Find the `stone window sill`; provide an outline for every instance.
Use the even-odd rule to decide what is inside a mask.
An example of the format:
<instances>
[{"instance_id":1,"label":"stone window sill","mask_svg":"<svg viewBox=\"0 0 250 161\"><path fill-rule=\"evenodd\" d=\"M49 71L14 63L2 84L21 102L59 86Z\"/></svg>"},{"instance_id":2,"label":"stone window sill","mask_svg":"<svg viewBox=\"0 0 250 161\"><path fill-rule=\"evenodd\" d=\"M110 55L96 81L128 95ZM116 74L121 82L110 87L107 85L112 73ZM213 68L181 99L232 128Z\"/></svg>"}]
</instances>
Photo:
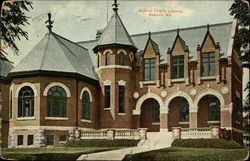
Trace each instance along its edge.
<instances>
[{"instance_id":1,"label":"stone window sill","mask_svg":"<svg viewBox=\"0 0 250 161\"><path fill-rule=\"evenodd\" d=\"M104 108L104 110L111 110L111 107L107 108Z\"/></svg>"},{"instance_id":2,"label":"stone window sill","mask_svg":"<svg viewBox=\"0 0 250 161\"><path fill-rule=\"evenodd\" d=\"M45 120L68 120L68 118L66 117L45 117Z\"/></svg>"},{"instance_id":3,"label":"stone window sill","mask_svg":"<svg viewBox=\"0 0 250 161\"><path fill-rule=\"evenodd\" d=\"M81 119L82 122L92 123L92 121L91 120Z\"/></svg>"},{"instance_id":4,"label":"stone window sill","mask_svg":"<svg viewBox=\"0 0 250 161\"><path fill-rule=\"evenodd\" d=\"M152 125L160 125L160 122L152 122Z\"/></svg>"},{"instance_id":5,"label":"stone window sill","mask_svg":"<svg viewBox=\"0 0 250 161\"><path fill-rule=\"evenodd\" d=\"M156 83L155 80L150 80L152 81L144 81L141 83L146 84L155 84Z\"/></svg>"},{"instance_id":6,"label":"stone window sill","mask_svg":"<svg viewBox=\"0 0 250 161\"><path fill-rule=\"evenodd\" d=\"M187 122L181 121L183 122L179 122L179 124L189 124L189 122Z\"/></svg>"},{"instance_id":7,"label":"stone window sill","mask_svg":"<svg viewBox=\"0 0 250 161\"><path fill-rule=\"evenodd\" d=\"M241 124L241 122L240 121L236 121L236 124Z\"/></svg>"},{"instance_id":8,"label":"stone window sill","mask_svg":"<svg viewBox=\"0 0 250 161\"><path fill-rule=\"evenodd\" d=\"M185 78L178 78L176 79L171 79L171 82L185 82Z\"/></svg>"},{"instance_id":9,"label":"stone window sill","mask_svg":"<svg viewBox=\"0 0 250 161\"><path fill-rule=\"evenodd\" d=\"M64 144L68 141L59 141L60 144Z\"/></svg>"},{"instance_id":10,"label":"stone window sill","mask_svg":"<svg viewBox=\"0 0 250 161\"><path fill-rule=\"evenodd\" d=\"M220 123L220 121L207 121L207 123Z\"/></svg>"},{"instance_id":11,"label":"stone window sill","mask_svg":"<svg viewBox=\"0 0 250 161\"><path fill-rule=\"evenodd\" d=\"M125 113L118 113L118 115L125 115Z\"/></svg>"},{"instance_id":12,"label":"stone window sill","mask_svg":"<svg viewBox=\"0 0 250 161\"><path fill-rule=\"evenodd\" d=\"M201 80L207 80L216 79L216 78L215 74L214 76L205 76L201 77Z\"/></svg>"},{"instance_id":13,"label":"stone window sill","mask_svg":"<svg viewBox=\"0 0 250 161\"><path fill-rule=\"evenodd\" d=\"M35 117L18 117L17 120L35 120Z\"/></svg>"}]
</instances>

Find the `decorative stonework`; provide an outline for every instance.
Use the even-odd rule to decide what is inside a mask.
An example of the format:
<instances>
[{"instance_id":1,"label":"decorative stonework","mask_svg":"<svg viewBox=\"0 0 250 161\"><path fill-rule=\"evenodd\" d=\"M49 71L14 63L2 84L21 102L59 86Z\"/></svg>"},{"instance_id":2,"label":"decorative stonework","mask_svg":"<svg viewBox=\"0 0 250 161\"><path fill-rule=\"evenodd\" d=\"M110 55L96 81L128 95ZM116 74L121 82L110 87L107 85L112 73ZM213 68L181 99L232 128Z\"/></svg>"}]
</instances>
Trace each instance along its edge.
<instances>
[{"instance_id":1,"label":"decorative stonework","mask_svg":"<svg viewBox=\"0 0 250 161\"><path fill-rule=\"evenodd\" d=\"M110 49L108 49L104 51L103 54L103 55L107 55L105 54L109 52L112 54L114 52Z\"/></svg>"},{"instance_id":2,"label":"decorative stonework","mask_svg":"<svg viewBox=\"0 0 250 161\"><path fill-rule=\"evenodd\" d=\"M125 86L126 83L127 82L123 80L119 80L118 83L118 85L123 86Z\"/></svg>"},{"instance_id":3,"label":"decorative stonework","mask_svg":"<svg viewBox=\"0 0 250 161\"><path fill-rule=\"evenodd\" d=\"M169 86L170 88L171 84L171 79L167 79L167 86Z\"/></svg>"},{"instance_id":4,"label":"decorative stonework","mask_svg":"<svg viewBox=\"0 0 250 161\"><path fill-rule=\"evenodd\" d=\"M82 98L83 92L87 91L90 97L90 102L92 102L92 95L90 89L88 87L84 87L81 91L80 96L80 100L82 100Z\"/></svg>"},{"instance_id":5,"label":"decorative stonework","mask_svg":"<svg viewBox=\"0 0 250 161\"><path fill-rule=\"evenodd\" d=\"M173 140L174 139L180 139L181 135L181 131L180 128L173 128L172 133Z\"/></svg>"},{"instance_id":6,"label":"decorative stonework","mask_svg":"<svg viewBox=\"0 0 250 161\"><path fill-rule=\"evenodd\" d=\"M143 140L147 139L147 134L146 136L147 132L147 129L146 128L142 128L140 129L139 130L139 139L143 139Z\"/></svg>"},{"instance_id":7,"label":"decorative stonework","mask_svg":"<svg viewBox=\"0 0 250 161\"><path fill-rule=\"evenodd\" d=\"M47 96L49 89L55 86L59 86L64 89L67 95L67 97L71 97L70 91L68 87L62 83L60 82L52 82L54 83L50 83L45 89L43 93L43 96Z\"/></svg>"},{"instance_id":8,"label":"decorative stonework","mask_svg":"<svg viewBox=\"0 0 250 161\"><path fill-rule=\"evenodd\" d=\"M134 54L131 52L130 51L129 58L131 62L134 60Z\"/></svg>"},{"instance_id":9,"label":"decorative stonework","mask_svg":"<svg viewBox=\"0 0 250 161\"><path fill-rule=\"evenodd\" d=\"M211 130L211 138L219 138L219 128L217 127L212 127Z\"/></svg>"},{"instance_id":10,"label":"decorative stonework","mask_svg":"<svg viewBox=\"0 0 250 161\"><path fill-rule=\"evenodd\" d=\"M69 141L71 141L75 140L75 134L74 130L69 130Z\"/></svg>"},{"instance_id":11,"label":"decorative stonework","mask_svg":"<svg viewBox=\"0 0 250 161\"><path fill-rule=\"evenodd\" d=\"M45 143L44 130L38 130L35 135L35 136L34 140L35 138L34 143L35 147L41 147L45 146L45 145L44 141Z\"/></svg>"},{"instance_id":12,"label":"decorative stonework","mask_svg":"<svg viewBox=\"0 0 250 161\"><path fill-rule=\"evenodd\" d=\"M139 98L139 93L138 92L134 92L133 97L135 99Z\"/></svg>"},{"instance_id":13,"label":"decorative stonework","mask_svg":"<svg viewBox=\"0 0 250 161\"><path fill-rule=\"evenodd\" d=\"M81 134L81 130L76 130L75 133L75 137L76 139L80 139Z\"/></svg>"},{"instance_id":14,"label":"decorative stonework","mask_svg":"<svg viewBox=\"0 0 250 161\"><path fill-rule=\"evenodd\" d=\"M19 85L18 85L17 89L15 93L15 97L18 97L19 91L20 91L22 87L26 86L30 86L28 87L32 88L33 92L34 92L34 96L37 96L37 92L38 94L37 89L34 84L28 82L24 82L26 83L23 83Z\"/></svg>"},{"instance_id":15,"label":"decorative stonework","mask_svg":"<svg viewBox=\"0 0 250 161\"><path fill-rule=\"evenodd\" d=\"M197 77L197 84L201 84L201 78L199 77Z\"/></svg>"},{"instance_id":16,"label":"decorative stonework","mask_svg":"<svg viewBox=\"0 0 250 161\"><path fill-rule=\"evenodd\" d=\"M194 88L190 90L190 95L192 95L193 96L197 94L196 88L195 90Z\"/></svg>"},{"instance_id":17,"label":"decorative stonework","mask_svg":"<svg viewBox=\"0 0 250 161\"><path fill-rule=\"evenodd\" d=\"M109 80L105 80L104 83L104 85L111 85L112 82Z\"/></svg>"},{"instance_id":18,"label":"decorative stonework","mask_svg":"<svg viewBox=\"0 0 250 161\"><path fill-rule=\"evenodd\" d=\"M143 88L143 82L141 81L139 81L139 84L140 88Z\"/></svg>"},{"instance_id":19,"label":"decorative stonework","mask_svg":"<svg viewBox=\"0 0 250 161\"><path fill-rule=\"evenodd\" d=\"M185 78L185 84L188 85L189 85L189 78Z\"/></svg>"},{"instance_id":20,"label":"decorative stonework","mask_svg":"<svg viewBox=\"0 0 250 161\"><path fill-rule=\"evenodd\" d=\"M107 133L107 140L114 140L115 133L114 130L108 130Z\"/></svg>"},{"instance_id":21,"label":"decorative stonework","mask_svg":"<svg viewBox=\"0 0 250 161\"><path fill-rule=\"evenodd\" d=\"M8 148L15 148L16 144L17 137L16 133L11 130L10 132L9 130L8 143Z\"/></svg>"},{"instance_id":22,"label":"decorative stonework","mask_svg":"<svg viewBox=\"0 0 250 161\"><path fill-rule=\"evenodd\" d=\"M163 90L165 91L161 91L161 95L162 97L166 97L167 95L167 91Z\"/></svg>"},{"instance_id":23,"label":"decorative stonework","mask_svg":"<svg viewBox=\"0 0 250 161\"><path fill-rule=\"evenodd\" d=\"M221 92L223 94L227 94L229 91L228 87L222 87Z\"/></svg>"},{"instance_id":24,"label":"decorative stonework","mask_svg":"<svg viewBox=\"0 0 250 161\"><path fill-rule=\"evenodd\" d=\"M126 50L122 49L119 49L117 52L117 54L120 54L122 51L126 56L127 54Z\"/></svg>"}]
</instances>

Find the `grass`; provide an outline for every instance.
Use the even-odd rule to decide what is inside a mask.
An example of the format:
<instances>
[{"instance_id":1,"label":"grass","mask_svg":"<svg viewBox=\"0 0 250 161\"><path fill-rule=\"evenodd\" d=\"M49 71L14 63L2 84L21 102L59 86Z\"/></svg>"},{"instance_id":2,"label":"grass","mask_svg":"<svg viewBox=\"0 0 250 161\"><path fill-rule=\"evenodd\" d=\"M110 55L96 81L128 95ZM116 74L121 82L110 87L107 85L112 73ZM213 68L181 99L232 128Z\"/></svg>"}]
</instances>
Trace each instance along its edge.
<instances>
[{"instance_id":1,"label":"grass","mask_svg":"<svg viewBox=\"0 0 250 161\"><path fill-rule=\"evenodd\" d=\"M83 154L87 154L91 153L117 149L121 148L125 148L123 147L44 147L40 148L27 148L7 149L2 149L4 159L5 158L21 160L75 160Z\"/></svg>"},{"instance_id":2,"label":"grass","mask_svg":"<svg viewBox=\"0 0 250 161\"><path fill-rule=\"evenodd\" d=\"M171 148L167 148L148 152L141 153L130 155L126 155L126 157L122 160L125 161L175 161L234 161L243 159L247 154L247 150L242 148L240 149L226 149L206 148L194 148L174 147L169 147Z\"/></svg>"}]
</instances>

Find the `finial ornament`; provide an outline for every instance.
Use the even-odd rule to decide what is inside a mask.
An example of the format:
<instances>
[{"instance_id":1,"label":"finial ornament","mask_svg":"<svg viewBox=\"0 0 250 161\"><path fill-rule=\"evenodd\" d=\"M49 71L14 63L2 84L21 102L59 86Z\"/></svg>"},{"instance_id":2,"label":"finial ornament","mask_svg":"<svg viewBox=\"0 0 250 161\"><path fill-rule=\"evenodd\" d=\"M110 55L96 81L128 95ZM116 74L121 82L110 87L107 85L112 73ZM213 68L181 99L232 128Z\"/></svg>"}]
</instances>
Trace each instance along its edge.
<instances>
[{"instance_id":1,"label":"finial ornament","mask_svg":"<svg viewBox=\"0 0 250 161\"><path fill-rule=\"evenodd\" d=\"M49 11L48 16L48 20L44 22L46 23L44 24L48 23L47 27L49 31L49 33L53 31L52 30L53 25L51 25L55 22L51 20L51 14Z\"/></svg>"},{"instance_id":2,"label":"finial ornament","mask_svg":"<svg viewBox=\"0 0 250 161\"><path fill-rule=\"evenodd\" d=\"M207 24L207 30L209 31L210 26L211 25Z\"/></svg>"},{"instance_id":3,"label":"finial ornament","mask_svg":"<svg viewBox=\"0 0 250 161\"><path fill-rule=\"evenodd\" d=\"M151 38L151 32L149 30L149 34L148 32L149 35L149 38Z\"/></svg>"},{"instance_id":4,"label":"finial ornament","mask_svg":"<svg viewBox=\"0 0 250 161\"><path fill-rule=\"evenodd\" d=\"M177 35L179 35L179 28L177 28Z\"/></svg>"},{"instance_id":5,"label":"finial ornament","mask_svg":"<svg viewBox=\"0 0 250 161\"><path fill-rule=\"evenodd\" d=\"M113 9L117 14L118 9L118 5L120 4L117 4L117 0L114 0L114 4L111 5L115 7Z\"/></svg>"}]
</instances>

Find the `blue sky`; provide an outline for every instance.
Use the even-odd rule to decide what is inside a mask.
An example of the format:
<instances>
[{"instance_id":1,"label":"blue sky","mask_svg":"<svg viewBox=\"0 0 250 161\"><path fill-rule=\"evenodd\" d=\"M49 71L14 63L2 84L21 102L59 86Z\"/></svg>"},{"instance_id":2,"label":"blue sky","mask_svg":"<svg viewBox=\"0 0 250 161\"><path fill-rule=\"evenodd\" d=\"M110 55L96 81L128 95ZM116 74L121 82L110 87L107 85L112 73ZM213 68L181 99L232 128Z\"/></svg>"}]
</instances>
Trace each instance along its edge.
<instances>
[{"instance_id":1,"label":"blue sky","mask_svg":"<svg viewBox=\"0 0 250 161\"><path fill-rule=\"evenodd\" d=\"M30 25L23 27L29 34L29 40L23 39L16 42L21 51L18 56L14 55L10 50L6 50L9 54L6 56L16 65L43 37L48 31L44 22L47 20L47 13L52 12L52 20L54 20L53 29L54 32L75 42L95 39L96 30L104 28L107 23L107 21L113 13L112 6L113 2L112 0L92 1L81 0L75 1L39 1L37 0L32 2L34 9L25 13L31 18L29 19ZM216 1L212 0L208 1L154 1L118 0L119 6L119 10L118 12L125 26L130 34L144 33L149 31L153 32L172 29L210 24L220 23L232 21L233 17L229 15L229 9L233 1L230 0L226 1Z\"/></svg>"}]
</instances>

